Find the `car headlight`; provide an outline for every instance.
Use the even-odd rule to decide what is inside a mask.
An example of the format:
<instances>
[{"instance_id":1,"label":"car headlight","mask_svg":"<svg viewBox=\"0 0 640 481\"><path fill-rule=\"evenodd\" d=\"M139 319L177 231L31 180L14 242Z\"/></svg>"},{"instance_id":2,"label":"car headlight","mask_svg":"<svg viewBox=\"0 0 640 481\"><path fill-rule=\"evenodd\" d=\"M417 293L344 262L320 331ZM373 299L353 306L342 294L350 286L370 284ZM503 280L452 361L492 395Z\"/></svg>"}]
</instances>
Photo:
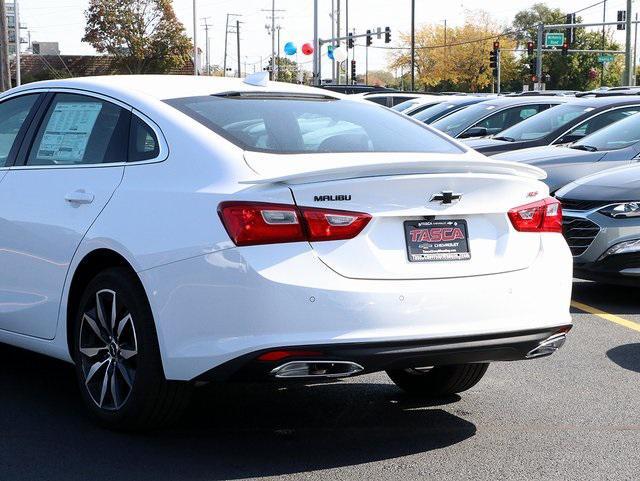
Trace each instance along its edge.
<instances>
[{"instance_id":1,"label":"car headlight","mask_svg":"<svg viewBox=\"0 0 640 481\"><path fill-rule=\"evenodd\" d=\"M598 211L601 213L608 216L614 218L627 218L640 217L640 202L627 202L608 206Z\"/></svg>"},{"instance_id":2,"label":"car headlight","mask_svg":"<svg viewBox=\"0 0 640 481\"><path fill-rule=\"evenodd\" d=\"M638 252L640 251L640 238L635 240L625 241L617 244L613 246L608 249L602 254L598 260L601 260L609 256L618 254L622 254Z\"/></svg>"}]
</instances>

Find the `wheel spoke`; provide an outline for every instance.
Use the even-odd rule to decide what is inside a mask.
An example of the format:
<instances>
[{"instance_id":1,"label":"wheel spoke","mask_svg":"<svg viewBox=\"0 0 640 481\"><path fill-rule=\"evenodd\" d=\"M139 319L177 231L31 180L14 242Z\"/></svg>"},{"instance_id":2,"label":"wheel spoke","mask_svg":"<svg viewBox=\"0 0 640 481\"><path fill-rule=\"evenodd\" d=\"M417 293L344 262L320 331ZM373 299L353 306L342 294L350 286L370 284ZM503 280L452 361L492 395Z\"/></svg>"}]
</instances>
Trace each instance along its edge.
<instances>
[{"instance_id":1,"label":"wheel spoke","mask_svg":"<svg viewBox=\"0 0 640 481\"><path fill-rule=\"evenodd\" d=\"M120 351L120 355L123 359L128 360L137 355L137 350L133 349L121 349Z\"/></svg>"},{"instance_id":2,"label":"wheel spoke","mask_svg":"<svg viewBox=\"0 0 640 481\"><path fill-rule=\"evenodd\" d=\"M99 321L102 326L109 335L113 335L113 327L111 317L108 321L101 298L101 296L107 293L112 295L112 306L115 305L115 292L108 290L101 290L96 293L96 309ZM113 313L113 306L112 311Z\"/></svg>"},{"instance_id":3,"label":"wheel spoke","mask_svg":"<svg viewBox=\"0 0 640 481\"><path fill-rule=\"evenodd\" d=\"M101 351L106 351L109 349L105 346L101 347L80 347L79 350L82 354L90 358L93 357L97 356Z\"/></svg>"},{"instance_id":4,"label":"wheel spoke","mask_svg":"<svg viewBox=\"0 0 640 481\"><path fill-rule=\"evenodd\" d=\"M89 370L89 371L86 376L85 381L85 385L88 385L91 380L100 368L110 361L107 358L106 360L100 361L93 364Z\"/></svg>"},{"instance_id":5,"label":"wheel spoke","mask_svg":"<svg viewBox=\"0 0 640 481\"><path fill-rule=\"evenodd\" d=\"M115 325L117 317L116 308L116 294L117 293L113 292L112 302L111 309L110 328L110 332L113 334L115 330Z\"/></svg>"},{"instance_id":6,"label":"wheel spoke","mask_svg":"<svg viewBox=\"0 0 640 481\"><path fill-rule=\"evenodd\" d=\"M122 333L124 329L129 322L132 322L131 314L127 312L127 314L123 319L119 321L116 332L116 339L119 341Z\"/></svg>"},{"instance_id":7,"label":"wheel spoke","mask_svg":"<svg viewBox=\"0 0 640 481\"><path fill-rule=\"evenodd\" d=\"M114 402L114 406L116 409L119 408L120 404L117 386L116 385L117 381L116 378L117 378L115 370L114 370L111 375L110 384L110 390L113 401Z\"/></svg>"},{"instance_id":8,"label":"wheel spoke","mask_svg":"<svg viewBox=\"0 0 640 481\"><path fill-rule=\"evenodd\" d=\"M100 329L95 320L85 313L83 316L83 322L86 322L99 339L106 344L107 344L107 342L103 334Z\"/></svg>"},{"instance_id":9,"label":"wheel spoke","mask_svg":"<svg viewBox=\"0 0 640 481\"><path fill-rule=\"evenodd\" d=\"M101 407L103 406L105 397L109 383L110 373L110 368L111 362L109 359L109 363L105 372L102 383L99 405Z\"/></svg>"},{"instance_id":10,"label":"wheel spoke","mask_svg":"<svg viewBox=\"0 0 640 481\"><path fill-rule=\"evenodd\" d=\"M123 379L127 385L131 388L133 387L133 382L129 373L126 367L121 363L117 363L117 367Z\"/></svg>"}]
</instances>

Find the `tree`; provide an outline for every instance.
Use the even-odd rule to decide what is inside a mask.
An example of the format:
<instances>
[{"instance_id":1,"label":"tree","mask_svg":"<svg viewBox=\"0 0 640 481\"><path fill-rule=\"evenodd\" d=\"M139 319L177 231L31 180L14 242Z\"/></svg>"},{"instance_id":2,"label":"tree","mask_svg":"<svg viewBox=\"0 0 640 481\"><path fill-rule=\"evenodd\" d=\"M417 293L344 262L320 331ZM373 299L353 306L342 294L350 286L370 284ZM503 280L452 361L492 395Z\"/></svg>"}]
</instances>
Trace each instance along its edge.
<instances>
[{"instance_id":1,"label":"tree","mask_svg":"<svg viewBox=\"0 0 640 481\"><path fill-rule=\"evenodd\" d=\"M465 91L476 92L490 89L493 79L489 63L489 55L495 40L500 40L501 46L502 80L508 82L520 74L513 53L507 50L515 46L515 41L504 36L505 29L493 22L485 11L468 11L464 23L461 27L451 27L446 30L446 46L445 42L445 30L443 25L426 25L416 30L416 71L419 88L430 89L438 91ZM408 34L400 34L402 50L392 54L391 68L410 69L410 54L408 48L410 39Z\"/></svg>"},{"instance_id":2,"label":"tree","mask_svg":"<svg viewBox=\"0 0 640 481\"><path fill-rule=\"evenodd\" d=\"M99 53L106 53L116 57L130 73L165 73L174 68L179 68L189 61L192 45L185 33L184 27L175 15L171 0L91 0L85 14L87 22L83 41L90 43Z\"/></svg>"},{"instance_id":3,"label":"tree","mask_svg":"<svg viewBox=\"0 0 640 481\"><path fill-rule=\"evenodd\" d=\"M546 84L546 89L559 89L588 90L600 85L600 76L596 79L589 78L589 71L593 68L599 70L604 69L604 85L614 85L620 83L622 68L622 61L619 57L605 68L598 60L598 55L589 53L572 53L567 56L562 56L559 50L554 52L544 52L542 65L544 74L550 74L551 80ZM542 3L537 3L530 8L516 14L512 26L512 36L522 48L528 40L537 42L537 23L549 24L565 24L565 13L559 9L552 9ZM575 28L575 40L571 48L583 50L598 50L602 48L602 37L600 32L594 31L588 31L583 28ZM620 46L614 42L612 34L610 30L605 39L604 49L619 50ZM535 73L528 70L524 56L521 63L523 80ZM575 22L579 23L583 20L578 17Z\"/></svg>"},{"instance_id":4,"label":"tree","mask_svg":"<svg viewBox=\"0 0 640 481\"><path fill-rule=\"evenodd\" d=\"M365 78L368 82L368 85L377 86L387 87L393 85L396 81L392 73L388 71L384 70L370 70L367 76L363 73L357 75L356 79L358 84L359 83L365 84Z\"/></svg>"}]
</instances>

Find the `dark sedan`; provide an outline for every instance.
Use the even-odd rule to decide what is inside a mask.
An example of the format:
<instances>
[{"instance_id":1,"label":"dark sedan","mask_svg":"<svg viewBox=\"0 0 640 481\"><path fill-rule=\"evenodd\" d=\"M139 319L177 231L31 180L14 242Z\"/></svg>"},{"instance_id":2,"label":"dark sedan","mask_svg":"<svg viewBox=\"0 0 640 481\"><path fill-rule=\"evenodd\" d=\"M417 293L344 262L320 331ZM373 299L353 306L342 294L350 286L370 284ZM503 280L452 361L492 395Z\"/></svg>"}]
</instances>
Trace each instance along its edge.
<instances>
[{"instance_id":1,"label":"dark sedan","mask_svg":"<svg viewBox=\"0 0 640 481\"><path fill-rule=\"evenodd\" d=\"M433 127L455 138L461 138L483 137L497 134L508 128L549 108L567 102L567 97L539 97L529 97L495 98L466 107L431 123Z\"/></svg>"},{"instance_id":2,"label":"dark sedan","mask_svg":"<svg viewBox=\"0 0 640 481\"><path fill-rule=\"evenodd\" d=\"M640 96L618 96L614 97L574 99L545 111L503 131L495 137L483 139L472 139L464 141L468 146L486 155L493 155L498 153L534 147L572 143L612 123L622 119L630 114L640 111Z\"/></svg>"},{"instance_id":3,"label":"dark sedan","mask_svg":"<svg viewBox=\"0 0 640 481\"><path fill-rule=\"evenodd\" d=\"M442 102L420 111L414 114L409 114L415 119L423 122L427 124L431 124L435 121L467 107L478 103L487 101L487 97L471 96L459 96L457 97L452 97L445 102Z\"/></svg>"},{"instance_id":4,"label":"dark sedan","mask_svg":"<svg viewBox=\"0 0 640 481\"><path fill-rule=\"evenodd\" d=\"M522 162L537 166L545 170L548 176L545 181L552 192L577 179L596 172L632 163L636 163L640 154L640 115L634 114L624 119L614 123L568 146L546 146L513 151L495 155L496 159Z\"/></svg>"}]
</instances>

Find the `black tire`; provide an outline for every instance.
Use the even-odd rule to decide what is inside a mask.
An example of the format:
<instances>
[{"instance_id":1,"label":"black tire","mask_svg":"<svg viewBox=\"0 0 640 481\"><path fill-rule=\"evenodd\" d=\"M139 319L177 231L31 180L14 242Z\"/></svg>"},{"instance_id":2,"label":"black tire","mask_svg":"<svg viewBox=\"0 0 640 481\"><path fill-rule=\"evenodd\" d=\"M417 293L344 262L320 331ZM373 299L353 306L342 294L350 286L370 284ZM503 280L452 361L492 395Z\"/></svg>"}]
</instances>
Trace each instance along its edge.
<instances>
[{"instance_id":1,"label":"black tire","mask_svg":"<svg viewBox=\"0 0 640 481\"><path fill-rule=\"evenodd\" d=\"M440 397L459 393L469 389L479 382L487 370L489 363L474 363L457 365L437 366L428 370L406 369L388 370L387 374L396 385L409 394L424 397Z\"/></svg>"},{"instance_id":2,"label":"black tire","mask_svg":"<svg viewBox=\"0 0 640 481\"><path fill-rule=\"evenodd\" d=\"M115 267L102 271L89 282L77 307L73 326L74 332L72 349L81 396L88 411L102 424L109 428L120 430L144 430L164 426L176 420L188 405L192 387L187 383L166 380L162 366L153 316L143 287L133 272L123 267ZM100 305L102 314L97 313Z\"/></svg>"}]
</instances>

